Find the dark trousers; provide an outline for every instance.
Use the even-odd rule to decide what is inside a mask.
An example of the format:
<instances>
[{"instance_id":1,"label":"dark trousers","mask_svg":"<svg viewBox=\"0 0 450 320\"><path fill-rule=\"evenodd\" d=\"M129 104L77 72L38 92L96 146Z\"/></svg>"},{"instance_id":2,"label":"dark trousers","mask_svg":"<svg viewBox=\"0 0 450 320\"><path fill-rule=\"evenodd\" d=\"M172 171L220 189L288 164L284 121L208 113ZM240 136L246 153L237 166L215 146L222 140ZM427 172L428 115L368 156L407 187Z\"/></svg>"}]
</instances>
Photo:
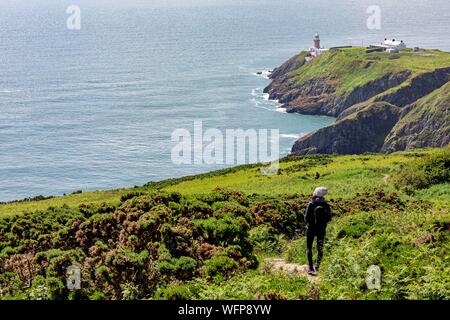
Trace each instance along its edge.
<instances>
[{"instance_id":1,"label":"dark trousers","mask_svg":"<svg viewBox=\"0 0 450 320\"><path fill-rule=\"evenodd\" d=\"M317 237L317 265L320 265L323 255L323 248L324 240L326 232L326 226L308 226L307 229L307 235L306 239L307 247L307 253L308 263L311 268L313 267L313 254L312 249L315 237L316 239Z\"/></svg>"}]
</instances>

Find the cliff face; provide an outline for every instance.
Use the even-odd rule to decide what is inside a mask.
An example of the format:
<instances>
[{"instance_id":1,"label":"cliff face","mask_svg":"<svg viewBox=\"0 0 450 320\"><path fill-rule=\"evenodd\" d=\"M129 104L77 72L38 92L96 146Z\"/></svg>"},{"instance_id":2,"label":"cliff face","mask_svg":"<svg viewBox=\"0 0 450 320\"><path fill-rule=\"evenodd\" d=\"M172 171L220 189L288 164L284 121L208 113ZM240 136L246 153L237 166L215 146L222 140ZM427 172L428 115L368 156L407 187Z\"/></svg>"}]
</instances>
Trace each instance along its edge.
<instances>
[{"instance_id":1,"label":"cliff face","mask_svg":"<svg viewBox=\"0 0 450 320\"><path fill-rule=\"evenodd\" d=\"M293 154L297 155L314 154L318 153L323 154L358 154L366 152L378 152L384 143L384 138L392 129L398 120L400 115L400 108L385 102L368 103L365 108L353 115L337 121L335 124L317 131L304 137L296 142L292 150Z\"/></svg>"},{"instance_id":2,"label":"cliff face","mask_svg":"<svg viewBox=\"0 0 450 320\"><path fill-rule=\"evenodd\" d=\"M403 110L400 119L385 140L381 152L387 152L416 148L433 147L444 147L450 143L450 81L444 86L414 103Z\"/></svg>"},{"instance_id":3,"label":"cliff face","mask_svg":"<svg viewBox=\"0 0 450 320\"><path fill-rule=\"evenodd\" d=\"M450 54L438 51L423 51L419 53L408 51L399 54L377 53L366 53L364 48L334 49L309 62L300 61L308 54L303 52L288 61L273 72L271 77L273 81L264 91L273 99L277 99L288 112L312 115L325 115L337 117L337 123L305 136L296 141L291 154L298 155L317 153L350 154L369 152L390 152L418 147L441 146L449 143L449 131L448 104L450 97L448 86L450 79ZM432 110L428 107L431 102L434 106Z\"/></svg>"}]
</instances>

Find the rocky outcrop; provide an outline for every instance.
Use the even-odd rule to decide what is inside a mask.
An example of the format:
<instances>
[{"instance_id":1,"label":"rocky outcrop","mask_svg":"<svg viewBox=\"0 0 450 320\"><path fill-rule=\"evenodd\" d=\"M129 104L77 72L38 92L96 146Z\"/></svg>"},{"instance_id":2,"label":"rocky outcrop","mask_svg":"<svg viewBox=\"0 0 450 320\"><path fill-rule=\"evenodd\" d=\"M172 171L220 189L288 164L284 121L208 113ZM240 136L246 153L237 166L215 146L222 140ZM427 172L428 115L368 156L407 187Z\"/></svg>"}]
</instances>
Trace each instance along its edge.
<instances>
[{"instance_id":1,"label":"rocky outcrop","mask_svg":"<svg viewBox=\"0 0 450 320\"><path fill-rule=\"evenodd\" d=\"M406 107L402 111L400 120L391 131L386 139L381 151L388 152L418 148L433 147L443 147L450 144L450 82L445 85L431 94Z\"/></svg>"},{"instance_id":2,"label":"rocky outcrop","mask_svg":"<svg viewBox=\"0 0 450 320\"><path fill-rule=\"evenodd\" d=\"M400 88L399 89L389 93L381 95L374 100L377 101L385 101L401 107L406 106L414 102L441 87L445 84L450 81L450 66L445 68L441 68L434 71L422 74L411 79L407 85Z\"/></svg>"},{"instance_id":3,"label":"rocky outcrop","mask_svg":"<svg viewBox=\"0 0 450 320\"><path fill-rule=\"evenodd\" d=\"M423 66L411 66L410 61L401 56L389 55L371 55L362 50L338 51L322 55L313 62L303 63L298 62L306 53L296 56L275 70L271 77L273 81L265 90L271 99L277 99L288 112L312 115L324 115L338 117L335 124L302 137L297 141L292 149L292 155L300 155L317 153L336 154L355 154L367 152L390 152L412 148L434 146L438 147L448 144L450 139L449 108L450 95L448 89L450 78L450 60L447 53L430 53L423 57ZM344 67L339 66L341 57ZM350 59L354 55L355 63ZM435 97L441 97L438 102ZM428 108L432 103L434 108Z\"/></svg>"},{"instance_id":4,"label":"rocky outcrop","mask_svg":"<svg viewBox=\"0 0 450 320\"><path fill-rule=\"evenodd\" d=\"M308 53L306 52L301 52L301 53L291 58L280 66L280 67L275 68L272 72L270 76L270 79L274 80L280 78L285 77L291 72L298 69L299 68L304 65L306 61L305 59L308 55Z\"/></svg>"},{"instance_id":5,"label":"rocky outcrop","mask_svg":"<svg viewBox=\"0 0 450 320\"><path fill-rule=\"evenodd\" d=\"M362 110L354 115L351 115L339 121L332 125L305 136L297 141L292 150L292 154L296 155L315 154L357 154L367 152L378 152L383 146L385 137L392 129L398 120L400 115L400 108L391 104L383 102L376 102L369 104Z\"/></svg>"},{"instance_id":6,"label":"rocky outcrop","mask_svg":"<svg viewBox=\"0 0 450 320\"><path fill-rule=\"evenodd\" d=\"M309 80L299 87L287 78L284 78L281 83L275 82L267 88L266 92L269 93L269 99L278 100L289 113L298 113L308 115L323 115L337 117L348 108L354 105L365 101L391 88L399 85L406 81L411 74L407 71L395 74L389 74L379 78L364 85L356 87L352 91L344 93L336 92L336 88L329 84L333 79L317 76L319 77Z\"/></svg>"}]
</instances>

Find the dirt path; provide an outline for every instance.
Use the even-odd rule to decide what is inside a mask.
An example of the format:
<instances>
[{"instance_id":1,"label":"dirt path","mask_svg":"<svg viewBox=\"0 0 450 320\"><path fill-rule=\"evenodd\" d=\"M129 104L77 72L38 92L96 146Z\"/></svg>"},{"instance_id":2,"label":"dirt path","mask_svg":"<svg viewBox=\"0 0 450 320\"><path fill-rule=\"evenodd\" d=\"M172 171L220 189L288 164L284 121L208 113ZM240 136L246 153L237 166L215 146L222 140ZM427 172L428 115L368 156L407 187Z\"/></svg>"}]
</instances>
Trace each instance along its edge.
<instances>
[{"instance_id":1,"label":"dirt path","mask_svg":"<svg viewBox=\"0 0 450 320\"><path fill-rule=\"evenodd\" d=\"M312 282L316 282L320 280L320 276L317 275L313 276L307 274L308 266L299 264L292 263L288 263L284 260L280 258L269 258L264 260L266 266L268 266L272 273L280 272L280 271L290 275L300 275L308 278Z\"/></svg>"}]
</instances>

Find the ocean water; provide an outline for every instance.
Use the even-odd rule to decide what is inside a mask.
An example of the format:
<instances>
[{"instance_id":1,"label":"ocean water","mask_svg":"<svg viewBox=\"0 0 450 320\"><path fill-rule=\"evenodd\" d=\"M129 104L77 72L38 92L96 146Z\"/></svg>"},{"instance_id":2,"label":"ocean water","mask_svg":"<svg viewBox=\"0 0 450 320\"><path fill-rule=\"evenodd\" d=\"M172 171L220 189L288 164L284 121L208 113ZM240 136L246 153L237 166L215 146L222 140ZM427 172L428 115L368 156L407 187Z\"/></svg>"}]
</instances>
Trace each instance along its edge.
<instances>
[{"instance_id":1,"label":"ocean water","mask_svg":"<svg viewBox=\"0 0 450 320\"><path fill-rule=\"evenodd\" d=\"M450 4L448 0L376 1L381 9L381 30L367 29L367 8L374 3L370 0L315 1L297 0L217 0L157 0L151 1L123 0L0 0L0 202L38 195L59 195L81 189L85 191L132 186L152 181L204 172L223 166L217 165L174 165L171 160L171 133L178 128L193 130L194 120L202 120L204 128L233 129L279 129L281 134L280 146L281 156L287 154L296 138L301 134L319 129L333 122L331 118L295 115L278 112L276 102L267 100L261 91L270 82L262 75L257 77L256 72L269 70L310 45L313 33L319 32L324 46L368 44L392 37L404 40L408 45L450 50ZM66 26L66 8L74 3L81 8L81 30L69 30Z\"/></svg>"}]
</instances>

